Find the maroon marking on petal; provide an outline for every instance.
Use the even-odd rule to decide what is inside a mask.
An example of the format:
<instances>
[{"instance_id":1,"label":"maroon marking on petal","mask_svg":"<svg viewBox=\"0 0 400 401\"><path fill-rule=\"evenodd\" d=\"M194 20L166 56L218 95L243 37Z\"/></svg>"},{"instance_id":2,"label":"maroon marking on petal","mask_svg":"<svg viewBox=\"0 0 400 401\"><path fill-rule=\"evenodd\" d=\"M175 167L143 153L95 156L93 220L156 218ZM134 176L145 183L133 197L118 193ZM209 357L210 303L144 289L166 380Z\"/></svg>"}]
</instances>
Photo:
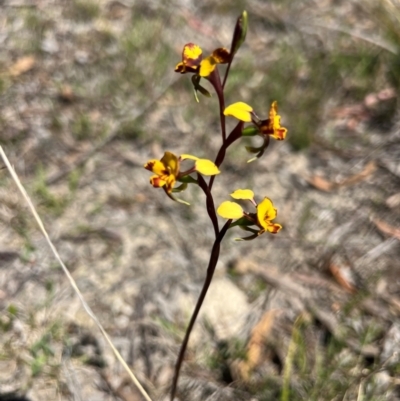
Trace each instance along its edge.
<instances>
[{"instance_id":1,"label":"maroon marking on petal","mask_svg":"<svg viewBox=\"0 0 400 401\"><path fill-rule=\"evenodd\" d=\"M165 181L163 179L162 181L160 177L151 177L150 180L151 185L156 188L157 188L161 187L165 185Z\"/></svg>"},{"instance_id":2,"label":"maroon marking on petal","mask_svg":"<svg viewBox=\"0 0 400 401\"><path fill-rule=\"evenodd\" d=\"M155 163L153 162L147 162L144 166L144 168L150 171L152 171L153 167Z\"/></svg>"},{"instance_id":3,"label":"maroon marking on petal","mask_svg":"<svg viewBox=\"0 0 400 401\"><path fill-rule=\"evenodd\" d=\"M218 48L217 50L216 48L212 54L212 56L217 60L215 61L219 64L225 64L229 62L231 58L231 56L227 48Z\"/></svg>"}]
</instances>

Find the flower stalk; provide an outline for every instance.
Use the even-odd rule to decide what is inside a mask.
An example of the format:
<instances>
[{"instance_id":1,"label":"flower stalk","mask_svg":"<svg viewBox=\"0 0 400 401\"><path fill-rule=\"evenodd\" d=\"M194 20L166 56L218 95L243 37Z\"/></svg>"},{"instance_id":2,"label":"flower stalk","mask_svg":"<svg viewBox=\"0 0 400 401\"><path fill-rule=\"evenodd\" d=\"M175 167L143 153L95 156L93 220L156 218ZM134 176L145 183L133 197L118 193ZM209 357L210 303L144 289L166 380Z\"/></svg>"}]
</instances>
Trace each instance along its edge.
<instances>
[{"instance_id":1,"label":"flower stalk","mask_svg":"<svg viewBox=\"0 0 400 401\"><path fill-rule=\"evenodd\" d=\"M191 333L211 283L220 254L222 240L230 228L238 227L251 234L238 240L253 240L265 233L277 234L283 227L274 221L277 216L277 210L270 198L265 196L258 204L251 189L236 189L230 196L239 201L249 201L256 211L245 211L239 203L225 200L216 210L212 190L217 176L222 172L227 149L242 137L262 136L263 144L258 147L246 146L247 151L257 155L248 161L255 161L264 154L270 142L270 137L280 141L286 138L287 129L280 124L281 117L278 113L277 101L273 101L267 119L260 119L251 106L239 100L226 107L225 88L234 57L244 42L247 34L248 18L245 10L237 19L232 38L230 50L222 47L214 49L207 57L203 57L203 49L192 42L183 46L182 59L175 67L175 71L181 74L190 74L196 101L199 102L198 93L208 98L212 95L201 84L202 79L208 80L215 92L218 101L221 136L221 145L213 161L188 154L177 156L167 150L160 160L151 159L143 167L152 172L149 183L156 188L162 188L168 197L177 202L189 204L183 200L176 198L173 193L185 191L190 184L199 186L204 194L207 213L213 226L215 238L211 251L204 283L186 331L175 366L170 395L170 400L173 401L177 392L180 372ZM226 116L235 118L239 121L228 135L226 128ZM220 69L222 64L227 64L222 82L219 68ZM219 226L218 215L227 220L220 230ZM191 163L190 168L182 169L181 163ZM206 176L211 177L206 181Z\"/></svg>"}]
</instances>

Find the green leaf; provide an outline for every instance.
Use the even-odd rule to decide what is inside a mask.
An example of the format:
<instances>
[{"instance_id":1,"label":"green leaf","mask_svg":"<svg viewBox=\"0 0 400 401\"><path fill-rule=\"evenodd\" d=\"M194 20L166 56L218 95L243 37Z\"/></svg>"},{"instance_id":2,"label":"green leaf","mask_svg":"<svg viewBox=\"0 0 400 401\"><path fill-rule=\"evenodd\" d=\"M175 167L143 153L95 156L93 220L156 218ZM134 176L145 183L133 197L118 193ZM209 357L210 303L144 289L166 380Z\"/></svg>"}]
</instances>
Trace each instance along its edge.
<instances>
[{"instance_id":1,"label":"green leaf","mask_svg":"<svg viewBox=\"0 0 400 401\"><path fill-rule=\"evenodd\" d=\"M259 129L257 127L253 126L249 126L249 127L244 128L242 132L242 136L254 136L259 134Z\"/></svg>"}]
</instances>

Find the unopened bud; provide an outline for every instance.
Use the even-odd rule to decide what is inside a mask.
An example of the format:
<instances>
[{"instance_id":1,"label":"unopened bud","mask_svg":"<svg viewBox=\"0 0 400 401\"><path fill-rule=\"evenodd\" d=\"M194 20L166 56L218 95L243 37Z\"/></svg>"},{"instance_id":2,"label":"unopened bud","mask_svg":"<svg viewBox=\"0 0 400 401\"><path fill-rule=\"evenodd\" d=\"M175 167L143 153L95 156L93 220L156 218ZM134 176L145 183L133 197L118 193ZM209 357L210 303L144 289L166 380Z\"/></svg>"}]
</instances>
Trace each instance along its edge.
<instances>
[{"instance_id":1,"label":"unopened bud","mask_svg":"<svg viewBox=\"0 0 400 401\"><path fill-rule=\"evenodd\" d=\"M232 41L231 50L231 57L233 57L236 52L237 52L244 41L246 37L248 24L248 16L246 11L242 11L244 12L238 17L235 28Z\"/></svg>"}]
</instances>

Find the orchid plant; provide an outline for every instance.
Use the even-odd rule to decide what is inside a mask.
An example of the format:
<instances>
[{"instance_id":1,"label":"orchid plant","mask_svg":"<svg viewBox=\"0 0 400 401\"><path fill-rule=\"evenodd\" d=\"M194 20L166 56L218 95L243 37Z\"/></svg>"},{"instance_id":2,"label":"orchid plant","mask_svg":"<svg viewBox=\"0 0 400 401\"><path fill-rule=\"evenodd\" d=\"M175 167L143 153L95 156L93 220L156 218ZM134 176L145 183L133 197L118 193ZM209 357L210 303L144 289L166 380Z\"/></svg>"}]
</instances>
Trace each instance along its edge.
<instances>
[{"instance_id":1,"label":"orchid plant","mask_svg":"<svg viewBox=\"0 0 400 401\"><path fill-rule=\"evenodd\" d=\"M253 206L256 212L246 212L237 202L225 201L216 209L214 202L212 190L216 175L221 174L221 169L228 147L242 137L259 135L264 139L261 147L246 147L247 151L254 155L248 162L255 161L263 155L269 144L271 137L277 140L284 140L288 130L281 126L277 102L272 102L267 119L259 118L251 106L241 101L233 103L226 107L224 89L234 57L245 39L247 31L248 19L246 10L237 19L230 48L217 48L208 56L203 58L203 51L197 44L189 43L183 47L182 60L175 66L175 71L182 74L192 74L192 82L196 101L199 102L198 93L207 97L212 96L201 84L201 79L207 79L218 97L221 132L221 147L213 161L186 154L178 156L167 150L160 160L150 160L143 167L155 174L150 177L150 184L156 188L162 188L169 198L180 203L189 204L183 200L176 198L174 194L185 190L189 184L198 185L205 194L207 211L214 229L215 239L211 252L205 280L190 321L177 359L171 391L171 401L175 398L180 370L192 330L212 280L219 257L221 242L229 229L237 226L251 234L238 240L254 240L264 233L276 234L282 229L281 225L272 221L277 217L277 211L271 199L265 197L257 204L254 193L249 189L236 189L230 196L237 200L248 200ZM227 116L235 118L238 122L231 132L227 135L225 119ZM180 170L182 160L193 160L193 166L185 171ZM220 228L217 214L228 221ZM226 64L223 80L220 74L220 64ZM210 177L206 182L205 175Z\"/></svg>"}]
</instances>

